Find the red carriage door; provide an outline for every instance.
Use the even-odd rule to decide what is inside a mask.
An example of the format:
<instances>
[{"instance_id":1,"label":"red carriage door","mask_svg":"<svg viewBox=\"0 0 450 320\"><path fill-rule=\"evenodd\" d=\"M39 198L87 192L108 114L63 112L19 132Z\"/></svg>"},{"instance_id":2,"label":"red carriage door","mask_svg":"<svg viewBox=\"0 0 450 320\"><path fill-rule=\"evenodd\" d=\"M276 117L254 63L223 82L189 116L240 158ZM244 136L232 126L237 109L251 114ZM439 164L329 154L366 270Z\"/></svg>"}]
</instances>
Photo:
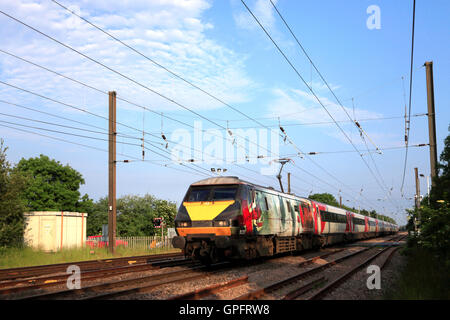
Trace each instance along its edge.
<instances>
[{"instance_id":1,"label":"red carriage door","mask_svg":"<svg viewBox=\"0 0 450 320\"><path fill-rule=\"evenodd\" d=\"M314 214L314 234L318 234L318 221L319 209L318 205L314 202L312 202L313 206Z\"/></svg>"},{"instance_id":2,"label":"red carriage door","mask_svg":"<svg viewBox=\"0 0 450 320\"><path fill-rule=\"evenodd\" d=\"M345 232L351 232L352 230L352 216L350 212L346 212L347 220L346 228Z\"/></svg>"},{"instance_id":3,"label":"red carriage door","mask_svg":"<svg viewBox=\"0 0 450 320\"><path fill-rule=\"evenodd\" d=\"M301 202L301 204L303 215L304 222L303 227L306 232L313 232L314 230L314 223L310 205L307 203Z\"/></svg>"}]
</instances>

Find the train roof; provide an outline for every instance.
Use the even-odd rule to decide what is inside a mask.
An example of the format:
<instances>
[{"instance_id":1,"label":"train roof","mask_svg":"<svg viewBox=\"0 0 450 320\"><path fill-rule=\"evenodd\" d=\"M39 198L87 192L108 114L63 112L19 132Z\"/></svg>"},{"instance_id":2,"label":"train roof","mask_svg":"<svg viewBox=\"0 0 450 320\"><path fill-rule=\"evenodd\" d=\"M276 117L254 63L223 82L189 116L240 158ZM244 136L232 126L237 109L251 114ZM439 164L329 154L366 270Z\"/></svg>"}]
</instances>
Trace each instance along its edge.
<instances>
[{"instance_id":1,"label":"train roof","mask_svg":"<svg viewBox=\"0 0 450 320\"><path fill-rule=\"evenodd\" d=\"M237 184L248 183L244 181L235 176L223 176L225 177L220 176L222 177L217 177L209 178L198 181L191 184L191 186L214 185L219 184L221 185L226 184Z\"/></svg>"}]
</instances>

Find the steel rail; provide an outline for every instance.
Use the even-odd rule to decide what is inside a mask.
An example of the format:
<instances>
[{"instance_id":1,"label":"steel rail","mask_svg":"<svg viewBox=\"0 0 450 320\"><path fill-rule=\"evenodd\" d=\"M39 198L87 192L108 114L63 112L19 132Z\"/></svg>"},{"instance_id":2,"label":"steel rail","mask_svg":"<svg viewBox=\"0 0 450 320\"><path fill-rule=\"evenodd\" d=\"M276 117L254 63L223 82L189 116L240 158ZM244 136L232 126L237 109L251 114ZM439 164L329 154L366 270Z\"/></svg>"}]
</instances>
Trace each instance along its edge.
<instances>
[{"instance_id":1,"label":"steel rail","mask_svg":"<svg viewBox=\"0 0 450 320\"><path fill-rule=\"evenodd\" d=\"M309 270L303 271L295 275L272 284L263 288L255 290L249 293L239 296L233 300L246 300L257 299L278 289L284 286L288 285L305 277L313 274L328 267L336 264L344 260L366 251L370 248L364 248L364 249L351 253L343 257L335 259L322 265L313 268ZM303 262L298 265L303 267L304 263Z\"/></svg>"},{"instance_id":2,"label":"steel rail","mask_svg":"<svg viewBox=\"0 0 450 320\"><path fill-rule=\"evenodd\" d=\"M188 264L193 264L192 260L184 259L178 259L168 260L137 264L118 266L112 266L109 268L103 268L98 270L84 271L80 273L80 279L82 282L94 280L101 278L106 278L126 274L146 271L168 267L178 266ZM72 276L72 274L62 274L60 275L51 275L38 278L5 282L0 284L0 296L15 294L20 292L36 290L37 289L45 289L67 283L68 278Z\"/></svg>"},{"instance_id":3,"label":"steel rail","mask_svg":"<svg viewBox=\"0 0 450 320\"><path fill-rule=\"evenodd\" d=\"M0 270L0 280L10 280L14 279L38 276L60 272L66 272L67 267L71 265L77 265L84 271L92 270L103 265L108 267L116 263L127 264L131 261L147 261L157 260L162 258L179 257L184 255L180 252L175 253L147 255L125 257L94 260L88 260L54 264L25 267L9 268Z\"/></svg>"},{"instance_id":4,"label":"steel rail","mask_svg":"<svg viewBox=\"0 0 450 320\"><path fill-rule=\"evenodd\" d=\"M213 285L203 288L194 290L190 292L176 296L171 297L166 300L196 300L206 296L226 290L230 289L237 286L248 283L248 275L241 277L226 282Z\"/></svg>"}]
</instances>

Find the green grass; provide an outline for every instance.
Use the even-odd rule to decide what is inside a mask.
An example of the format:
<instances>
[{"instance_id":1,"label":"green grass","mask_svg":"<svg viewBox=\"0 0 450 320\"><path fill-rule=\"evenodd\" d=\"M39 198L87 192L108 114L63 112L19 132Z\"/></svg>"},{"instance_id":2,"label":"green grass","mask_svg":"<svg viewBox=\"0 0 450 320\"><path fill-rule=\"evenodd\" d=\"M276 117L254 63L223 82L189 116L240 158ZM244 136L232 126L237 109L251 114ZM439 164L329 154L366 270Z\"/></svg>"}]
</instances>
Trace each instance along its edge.
<instances>
[{"instance_id":1,"label":"green grass","mask_svg":"<svg viewBox=\"0 0 450 320\"><path fill-rule=\"evenodd\" d=\"M107 249L103 248L89 249L91 248L66 249L52 253L43 252L27 247L25 248L0 248L0 269L41 265L61 263L81 261L102 259L122 257L143 255L169 253L170 252L180 252L180 249L160 249L158 248L149 250L147 249L130 249L121 247L117 247L115 255L110 254Z\"/></svg>"},{"instance_id":2,"label":"green grass","mask_svg":"<svg viewBox=\"0 0 450 320\"><path fill-rule=\"evenodd\" d=\"M384 299L409 300L423 300L450 299L450 272L445 266L445 261L441 261L431 252L424 249L414 248L410 248L405 251L407 258L407 263L401 273L400 277L396 283L385 295Z\"/></svg>"}]
</instances>

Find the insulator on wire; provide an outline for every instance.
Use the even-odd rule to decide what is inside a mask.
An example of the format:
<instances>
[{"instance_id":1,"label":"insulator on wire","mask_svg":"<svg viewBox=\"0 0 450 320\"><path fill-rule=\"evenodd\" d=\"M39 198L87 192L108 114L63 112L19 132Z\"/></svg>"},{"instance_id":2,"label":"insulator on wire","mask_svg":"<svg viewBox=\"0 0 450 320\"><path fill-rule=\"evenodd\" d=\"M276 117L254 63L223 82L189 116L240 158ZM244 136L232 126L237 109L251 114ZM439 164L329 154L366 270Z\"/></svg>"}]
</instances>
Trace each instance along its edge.
<instances>
[{"instance_id":1,"label":"insulator on wire","mask_svg":"<svg viewBox=\"0 0 450 320\"><path fill-rule=\"evenodd\" d=\"M164 134L161 135L163 139L164 140L166 141L167 140L165 135Z\"/></svg>"}]
</instances>

